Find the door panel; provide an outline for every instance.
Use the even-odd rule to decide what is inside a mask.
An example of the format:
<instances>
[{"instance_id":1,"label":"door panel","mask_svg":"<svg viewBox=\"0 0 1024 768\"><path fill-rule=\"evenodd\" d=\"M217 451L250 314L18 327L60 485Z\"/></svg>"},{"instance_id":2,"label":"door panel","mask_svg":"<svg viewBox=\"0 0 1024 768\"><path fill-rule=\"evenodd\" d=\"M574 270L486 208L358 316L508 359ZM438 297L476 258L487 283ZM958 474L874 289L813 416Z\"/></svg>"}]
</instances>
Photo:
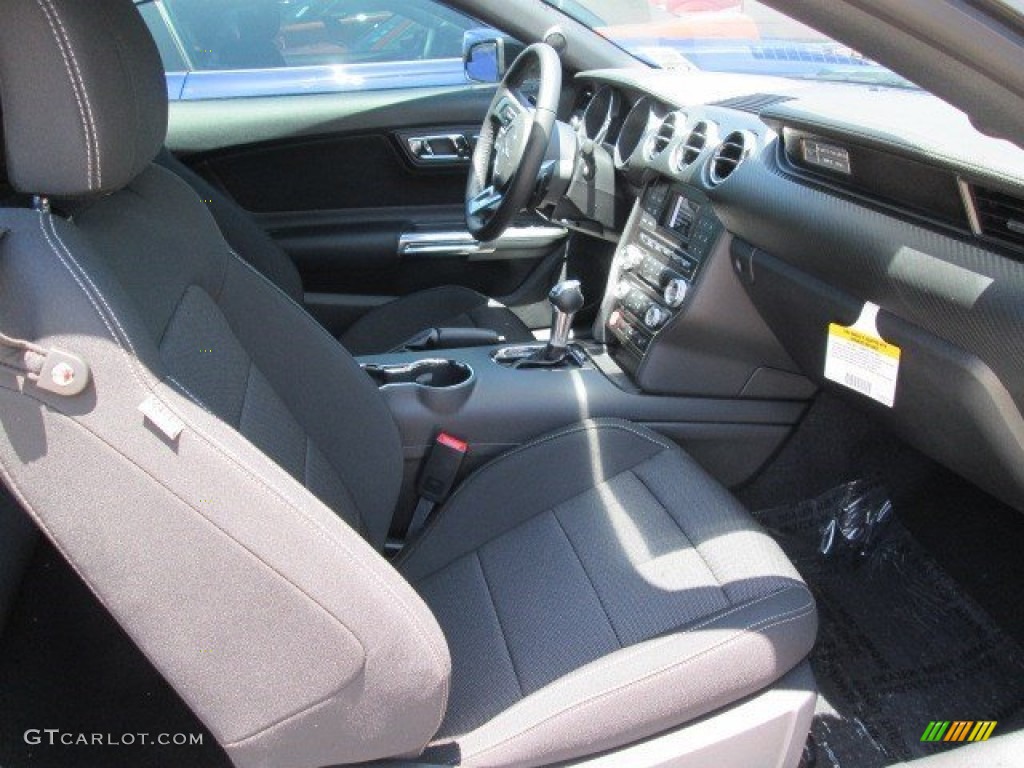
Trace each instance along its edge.
<instances>
[{"instance_id":1,"label":"door panel","mask_svg":"<svg viewBox=\"0 0 1024 768\"><path fill-rule=\"evenodd\" d=\"M410 207L461 203L464 193L467 162L414 168L399 150L397 141L383 125L379 132L332 136L318 139L293 141L232 152L207 159L198 170L213 179L245 208L253 212L285 212L383 208L402 209Z\"/></svg>"},{"instance_id":2,"label":"door panel","mask_svg":"<svg viewBox=\"0 0 1024 768\"><path fill-rule=\"evenodd\" d=\"M373 295L401 295L434 286L460 284L496 298L506 298L521 285L547 254L560 249L564 231L547 225L514 226L496 243L480 244L470 238L464 227L461 203L456 206L425 206L418 208L382 208L262 214L256 220L291 255L303 276L305 291L320 293L353 293Z\"/></svg>"},{"instance_id":3,"label":"door panel","mask_svg":"<svg viewBox=\"0 0 1024 768\"><path fill-rule=\"evenodd\" d=\"M345 112L327 120L316 97L290 97L274 100L289 103L296 112L275 106L273 113L298 129L296 134L252 143L252 135L266 135L265 112L248 111L252 124L240 118L235 102L223 103L228 130L220 134L217 147L182 158L253 214L258 222L290 255L299 269L310 303L332 307L324 318L337 333L369 307L385 299L441 285L462 285L499 299L509 298L522 308L524 318L545 321L547 313L531 314L528 306L542 300L560 268L565 233L527 218L508 239L481 247L468 237L463 218L463 200L469 152L489 101L490 91L469 87L433 93L429 99L403 91L393 93L394 103L382 106L380 93L365 101L367 109L361 111L348 104ZM426 150L417 139L460 136L466 141L436 142ZM314 115L324 132L313 134ZM310 104L311 113L305 120L300 112ZM217 102L206 102L204 108L213 109ZM412 103L415 109L398 108Z\"/></svg>"}]
</instances>

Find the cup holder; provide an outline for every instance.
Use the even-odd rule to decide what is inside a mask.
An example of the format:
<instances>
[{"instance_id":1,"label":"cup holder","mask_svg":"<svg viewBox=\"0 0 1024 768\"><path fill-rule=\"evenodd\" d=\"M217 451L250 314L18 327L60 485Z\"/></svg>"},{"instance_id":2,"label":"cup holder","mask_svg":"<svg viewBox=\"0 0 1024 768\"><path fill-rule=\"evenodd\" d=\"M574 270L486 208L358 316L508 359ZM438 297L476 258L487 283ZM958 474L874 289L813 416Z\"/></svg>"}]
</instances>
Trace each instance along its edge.
<instances>
[{"instance_id":1,"label":"cup holder","mask_svg":"<svg viewBox=\"0 0 1024 768\"><path fill-rule=\"evenodd\" d=\"M418 402L417 408L425 406L435 412L450 413L459 409L469 397L475 383L475 373L469 365L455 360L445 359L426 359L404 364L367 364L362 367L394 407L407 407L410 402Z\"/></svg>"},{"instance_id":2,"label":"cup holder","mask_svg":"<svg viewBox=\"0 0 1024 768\"><path fill-rule=\"evenodd\" d=\"M407 364L395 365L367 365L363 368L379 387L383 387L402 384L410 384L437 389L455 387L469 381L473 376L472 367L454 360L426 359Z\"/></svg>"}]
</instances>

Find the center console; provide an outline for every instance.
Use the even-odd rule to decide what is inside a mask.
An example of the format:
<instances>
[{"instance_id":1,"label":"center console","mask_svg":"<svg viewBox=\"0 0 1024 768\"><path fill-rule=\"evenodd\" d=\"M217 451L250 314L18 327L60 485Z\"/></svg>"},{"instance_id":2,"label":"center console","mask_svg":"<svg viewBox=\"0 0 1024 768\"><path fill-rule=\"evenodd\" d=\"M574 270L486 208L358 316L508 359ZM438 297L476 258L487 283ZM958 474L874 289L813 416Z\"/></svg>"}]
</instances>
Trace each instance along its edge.
<instances>
[{"instance_id":1,"label":"center console","mask_svg":"<svg viewBox=\"0 0 1024 768\"><path fill-rule=\"evenodd\" d=\"M401 434L406 466L403 500L412 509L414 478L440 430L469 444L464 473L527 440L588 418L617 417L647 425L679 443L725 485L746 481L776 451L804 411L815 387L795 371L793 364L751 303L741 282L743 259L732 252L731 241L701 190L679 184L659 181L649 184L635 203L613 259L592 342L569 342L573 316L585 303L578 282L569 280L556 284L549 297L553 312L550 341L531 344L484 346L444 350L395 352L359 360L386 400Z\"/></svg>"},{"instance_id":2,"label":"center console","mask_svg":"<svg viewBox=\"0 0 1024 768\"><path fill-rule=\"evenodd\" d=\"M722 231L722 227L701 193L682 186L659 182L648 186L634 209L615 257L600 320L602 330L616 340L627 354L623 364L635 370L652 345L659 332L671 322L685 305Z\"/></svg>"},{"instance_id":3,"label":"center console","mask_svg":"<svg viewBox=\"0 0 1024 768\"><path fill-rule=\"evenodd\" d=\"M464 466L467 471L527 440L588 418L617 417L645 424L690 447L691 452L728 485L745 480L776 447L789 431L782 425L794 423L804 411L803 403L660 396L644 393L632 384L629 376L615 366L600 344L574 345L584 362L562 367L513 367L502 363L499 348L478 347L444 351L444 359L430 352L405 352L361 357L359 361L384 396L400 430L409 479L413 476L440 429L468 442L471 449ZM721 449L735 439L737 429L742 429L749 446L760 446L739 458Z\"/></svg>"}]
</instances>

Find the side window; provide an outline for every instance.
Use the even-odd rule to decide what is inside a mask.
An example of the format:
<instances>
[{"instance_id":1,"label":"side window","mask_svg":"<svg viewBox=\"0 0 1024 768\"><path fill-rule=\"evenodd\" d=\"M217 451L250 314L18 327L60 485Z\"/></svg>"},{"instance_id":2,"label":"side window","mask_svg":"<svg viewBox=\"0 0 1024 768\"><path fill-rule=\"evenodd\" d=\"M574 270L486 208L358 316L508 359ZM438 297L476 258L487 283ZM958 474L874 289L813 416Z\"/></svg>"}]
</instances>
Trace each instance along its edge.
<instances>
[{"instance_id":1,"label":"side window","mask_svg":"<svg viewBox=\"0 0 1024 768\"><path fill-rule=\"evenodd\" d=\"M150 0L138 4L138 9L149 29L156 43L166 72L181 72L187 69L184 53L175 37L159 4Z\"/></svg>"},{"instance_id":2,"label":"side window","mask_svg":"<svg viewBox=\"0 0 1024 768\"><path fill-rule=\"evenodd\" d=\"M411 84L438 85L465 82L461 62L463 36L467 31L482 28L481 23L435 0L145 0L138 6L158 42L167 71L171 73L175 55L183 59L189 82L196 84L204 73L218 73L217 92L203 96L185 87L182 98L258 95L407 86Z\"/></svg>"},{"instance_id":3,"label":"side window","mask_svg":"<svg viewBox=\"0 0 1024 768\"><path fill-rule=\"evenodd\" d=\"M446 59L461 57L463 32L481 25L473 20L432 0L404 0L392 3L383 3L370 0L321 0L315 2L300 3L285 14L281 29L282 52L290 65L315 64L343 64Z\"/></svg>"}]
</instances>

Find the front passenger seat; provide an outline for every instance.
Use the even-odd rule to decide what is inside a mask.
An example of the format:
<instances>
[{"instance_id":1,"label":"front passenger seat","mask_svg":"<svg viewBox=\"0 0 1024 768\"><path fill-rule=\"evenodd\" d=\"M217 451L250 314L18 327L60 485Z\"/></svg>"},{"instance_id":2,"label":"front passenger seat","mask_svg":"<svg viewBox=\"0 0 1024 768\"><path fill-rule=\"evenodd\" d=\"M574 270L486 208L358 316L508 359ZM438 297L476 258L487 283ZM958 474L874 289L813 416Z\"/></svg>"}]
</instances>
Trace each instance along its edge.
<instances>
[{"instance_id":1,"label":"front passenger seat","mask_svg":"<svg viewBox=\"0 0 1024 768\"><path fill-rule=\"evenodd\" d=\"M9 0L0 30L0 82L10 180L22 192L39 196L38 209L0 211L0 343L0 471L18 501L239 766L296 768L409 758L471 766L532 766L575 759L657 738L654 753L702 749L701 764L796 765L814 698L804 663L817 631L814 601L792 565L735 500L678 448L645 428L613 419L570 425L501 456L464 482L415 544L393 565L380 555L398 493L403 461L398 429L376 388L347 352L279 289L230 251L207 208L181 179L152 163L165 137L167 105L159 56L131 0ZM70 219L49 212L46 198L59 198Z\"/></svg>"},{"instance_id":2,"label":"front passenger seat","mask_svg":"<svg viewBox=\"0 0 1024 768\"><path fill-rule=\"evenodd\" d=\"M342 334L339 340L354 355L384 353L400 347L420 332L430 328L478 328L492 330L510 343L522 343L536 340L531 331L510 308L476 291L462 286L442 286L412 293L371 309ZM303 304L302 280L290 257L253 219L251 215L227 195L190 169L165 148L155 160L182 178L206 201L225 238L235 251L274 282L296 302Z\"/></svg>"}]
</instances>

